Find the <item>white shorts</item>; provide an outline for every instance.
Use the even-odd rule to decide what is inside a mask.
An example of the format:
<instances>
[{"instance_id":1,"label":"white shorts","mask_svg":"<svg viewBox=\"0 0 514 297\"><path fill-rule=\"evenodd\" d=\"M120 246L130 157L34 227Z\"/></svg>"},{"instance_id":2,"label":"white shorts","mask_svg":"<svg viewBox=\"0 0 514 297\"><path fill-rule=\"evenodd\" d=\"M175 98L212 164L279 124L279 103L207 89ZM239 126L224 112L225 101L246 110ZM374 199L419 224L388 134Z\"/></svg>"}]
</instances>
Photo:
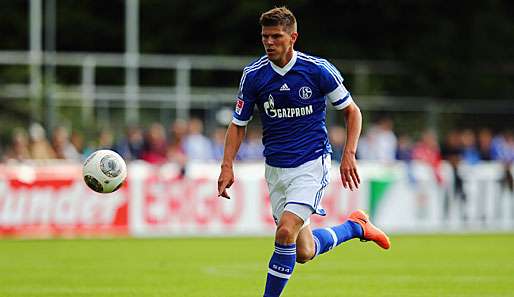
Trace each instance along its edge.
<instances>
[{"instance_id":1,"label":"white shorts","mask_svg":"<svg viewBox=\"0 0 514 297\"><path fill-rule=\"evenodd\" d=\"M292 212L299 216L303 220L305 224L308 224L310 215L314 213L323 216L327 214L321 206L321 202L326 188L330 180L330 172L331 162L330 155L326 154L314 160L309 161L295 168L281 168L265 165L265 176L268 186L270 195L273 218L277 224L285 210Z\"/></svg>"}]
</instances>

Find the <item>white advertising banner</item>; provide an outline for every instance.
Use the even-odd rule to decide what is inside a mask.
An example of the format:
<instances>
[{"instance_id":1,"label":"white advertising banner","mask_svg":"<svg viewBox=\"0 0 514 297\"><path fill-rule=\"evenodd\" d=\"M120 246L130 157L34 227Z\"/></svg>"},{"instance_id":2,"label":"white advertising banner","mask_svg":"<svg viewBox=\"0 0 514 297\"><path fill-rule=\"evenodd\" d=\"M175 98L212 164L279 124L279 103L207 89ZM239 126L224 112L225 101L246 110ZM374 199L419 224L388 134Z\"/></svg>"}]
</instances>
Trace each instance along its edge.
<instances>
[{"instance_id":1,"label":"white advertising banner","mask_svg":"<svg viewBox=\"0 0 514 297\"><path fill-rule=\"evenodd\" d=\"M453 172L449 165L442 165L437 175L433 168L419 163L408 164L404 163L385 164L367 163L362 162L359 167L363 182L357 191L343 189L337 165L332 167L332 178L322 203L327 212L325 217L315 215L311 218L313 226L330 226L344 222L351 211L358 208L368 211L376 224L391 232L427 232L481 230L512 230L514 226L514 195L502 182L504 172L501 164L488 164L459 168L459 175L463 180L462 187L465 197L456 192ZM188 178L181 178L169 173L179 170L164 167L157 171L143 164L133 164L131 169L132 178L130 182L131 203L129 224L132 234L139 236L168 235L244 235L271 234L275 227L271 214L267 187L264 178L264 168L262 164L238 164L235 169L235 183L229 190L231 200L217 197L217 180L220 167L216 164L192 164L187 168Z\"/></svg>"},{"instance_id":2,"label":"white advertising banner","mask_svg":"<svg viewBox=\"0 0 514 297\"><path fill-rule=\"evenodd\" d=\"M141 236L152 235L253 235L272 234L275 224L271 215L267 186L264 179L264 168L262 164L238 164L235 170L236 180L229 190L232 199L217 198L217 180L219 172L219 165L192 164L188 169L188 178L183 178L164 173L168 171L177 172L172 169L152 170L143 164L134 164L129 168L131 177L129 181L131 198L130 217L129 223L132 234ZM350 211L359 207L366 208L366 201L360 198L363 192L349 192L343 189L340 183L334 182L328 187L323 206L329 214L324 217L314 216L312 220L314 225L335 224L345 220Z\"/></svg>"}]
</instances>

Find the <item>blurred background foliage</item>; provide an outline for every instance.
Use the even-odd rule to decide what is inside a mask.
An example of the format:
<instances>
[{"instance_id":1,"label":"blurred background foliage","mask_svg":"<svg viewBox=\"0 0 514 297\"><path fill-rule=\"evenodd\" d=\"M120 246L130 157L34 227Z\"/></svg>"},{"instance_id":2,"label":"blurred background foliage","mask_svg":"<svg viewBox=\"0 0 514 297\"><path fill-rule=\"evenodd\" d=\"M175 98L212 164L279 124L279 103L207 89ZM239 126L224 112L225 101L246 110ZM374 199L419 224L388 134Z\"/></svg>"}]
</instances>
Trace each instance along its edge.
<instances>
[{"instance_id":1,"label":"blurred background foliage","mask_svg":"<svg viewBox=\"0 0 514 297\"><path fill-rule=\"evenodd\" d=\"M408 75L395 77L398 81L382 81L380 88L393 95L431 96L449 98L511 98L514 91L514 2L494 0L474 1L379 1L363 0L341 1L328 0L322 2L301 0L284 2L270 1L244 1L226 0L222 4L217 1L177 1L141 0L140 5L140 52L145 53L180 54L261 55L258 17L260 13L276 5L286 4L298 17L300 37L296 49L320 56L343 59L392 60L401 64L407 71ZM124 52L124 1L118 0L103 1L84 0L80 1L57 1L57 51ZM28 49L27 18L28 1L1 1L2 21L0 28L0 48L4 50Z\"/></svg>"},{"instance_id":2,"label":"blurred background foliage","mask_svg":"<svg viewBox=\"0 0 514 297\"><path fill-rule=\"evenodd\" d=\"M495 0L471 1L408 1L381 1L361 0L343 1L327 0L322 2L302 0L290 1L180 1L140 0L140 52L155 54L244 55L257 56L262 55L258 17L264 11L274 6L287 5L297 16L300 36L296 48L307 53L332 59L348 60L391 61L403 71L393 76L372 73L365 94L422 97L432 97L436 100L491 99L511 100L514 92L514 2ZM71 1L57 0L57 39L56 50L60 52L104 52L120 53L124 51L125 0L98 1L92 0ZM28 50L28 1L0 1L2 20L0 24L0 50ZM227 87L236 87L239 77L234 73L192 71L192 83L197 86L217 85ZM0 99L3 126L26 122L28 101ZM174 81L174 72L141 69L140 74L141 85L156 85ZM27 67L1 66L0 71L0 83L28 82ZM98 70L96 82L122 85L124 81L123 69L104 68ZM68 71L60 69L57 74L57 83L78 82L80 74L76 69ZM458 124L461 118L457 117L450 118L446 125ZM354 77L347 75L346 79L350 87ZM337 65L345 75L344 65Z\"/></svg>"}]
</instances>

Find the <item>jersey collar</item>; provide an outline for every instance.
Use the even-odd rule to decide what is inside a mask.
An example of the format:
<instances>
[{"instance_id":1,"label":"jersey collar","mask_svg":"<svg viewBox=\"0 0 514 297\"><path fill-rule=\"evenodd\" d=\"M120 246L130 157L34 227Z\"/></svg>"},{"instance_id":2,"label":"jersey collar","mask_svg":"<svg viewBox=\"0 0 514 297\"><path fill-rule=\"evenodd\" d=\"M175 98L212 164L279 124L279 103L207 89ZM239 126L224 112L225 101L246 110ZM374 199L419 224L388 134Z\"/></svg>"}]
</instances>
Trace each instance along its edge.
<instances>
[{"instance_id":1,"label":"jersey collar","mask_svg":"<svg viewBox=\"0 0 514 297\"><path fill-rule=\"evenodd\" d=\"M293 56L289 62L283 67L280 67L274 64L274 63L270 61L270 64L274 71L278 73L279 75L283 76L293 67L296 62L297 58L297 52L295 51L293 51Z\"/></svg>"}]
</instances>

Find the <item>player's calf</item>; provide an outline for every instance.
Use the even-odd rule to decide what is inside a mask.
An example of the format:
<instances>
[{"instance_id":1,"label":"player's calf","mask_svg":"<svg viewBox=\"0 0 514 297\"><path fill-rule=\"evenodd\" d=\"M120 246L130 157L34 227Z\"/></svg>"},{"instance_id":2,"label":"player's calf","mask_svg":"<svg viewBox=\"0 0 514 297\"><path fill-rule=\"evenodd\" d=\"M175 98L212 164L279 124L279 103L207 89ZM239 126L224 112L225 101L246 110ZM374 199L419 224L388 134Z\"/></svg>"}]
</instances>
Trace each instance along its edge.
<instances>
[{"instance_id":1,"label":"player's calf","mask_svg":"<svg viewBox=\"0 0 514 297\"><path fill-rule=\"evenodd\" d=\"M297 249L297 262L302 264L307 262L314 258L315 252L315 245L310 225L306 225L301 228L296 241Z\"/></svg>"},{"instance_id":2,"label":"player's calf","mask_svg":"<svg viewBox=\"0 0 514 297\"><path fill-rule=\"evenodd\" d=\"M340 225L335 226L328 228L321 228L313 230L313 236L315 244L315 256L325 253L331 250L342 243L354 238L362 238L363 234L363 230L359 224L350 220Z\"/></svg>"},{"instance_id":3,"label":"player's calf","mask_svg":"<svg viewBox=\"0 0 514 297\"><path fill-rule=\"evenodd\" d=\"M296 260L296 244L295 242L303 222L301 219L294 214L289 212L284 212L277 227L275 238L275 249L268 266L268 272L264 296L267 297L275 297L280 295L286 284L293 272Z\"/></svg>"},{"instance_id":4,"label":"player's calf","mask_svg":"<svg viewBox=\"0 0 514 297\"><path fill-rule=\"evenodd\" d=\"M302 264L304 264L311 260L314 257L315 253L315 248L313 245L312 247L308 246L299 246L297 245L296 251L297 253L296 262Z\"/></svg>"}]
</instances>

